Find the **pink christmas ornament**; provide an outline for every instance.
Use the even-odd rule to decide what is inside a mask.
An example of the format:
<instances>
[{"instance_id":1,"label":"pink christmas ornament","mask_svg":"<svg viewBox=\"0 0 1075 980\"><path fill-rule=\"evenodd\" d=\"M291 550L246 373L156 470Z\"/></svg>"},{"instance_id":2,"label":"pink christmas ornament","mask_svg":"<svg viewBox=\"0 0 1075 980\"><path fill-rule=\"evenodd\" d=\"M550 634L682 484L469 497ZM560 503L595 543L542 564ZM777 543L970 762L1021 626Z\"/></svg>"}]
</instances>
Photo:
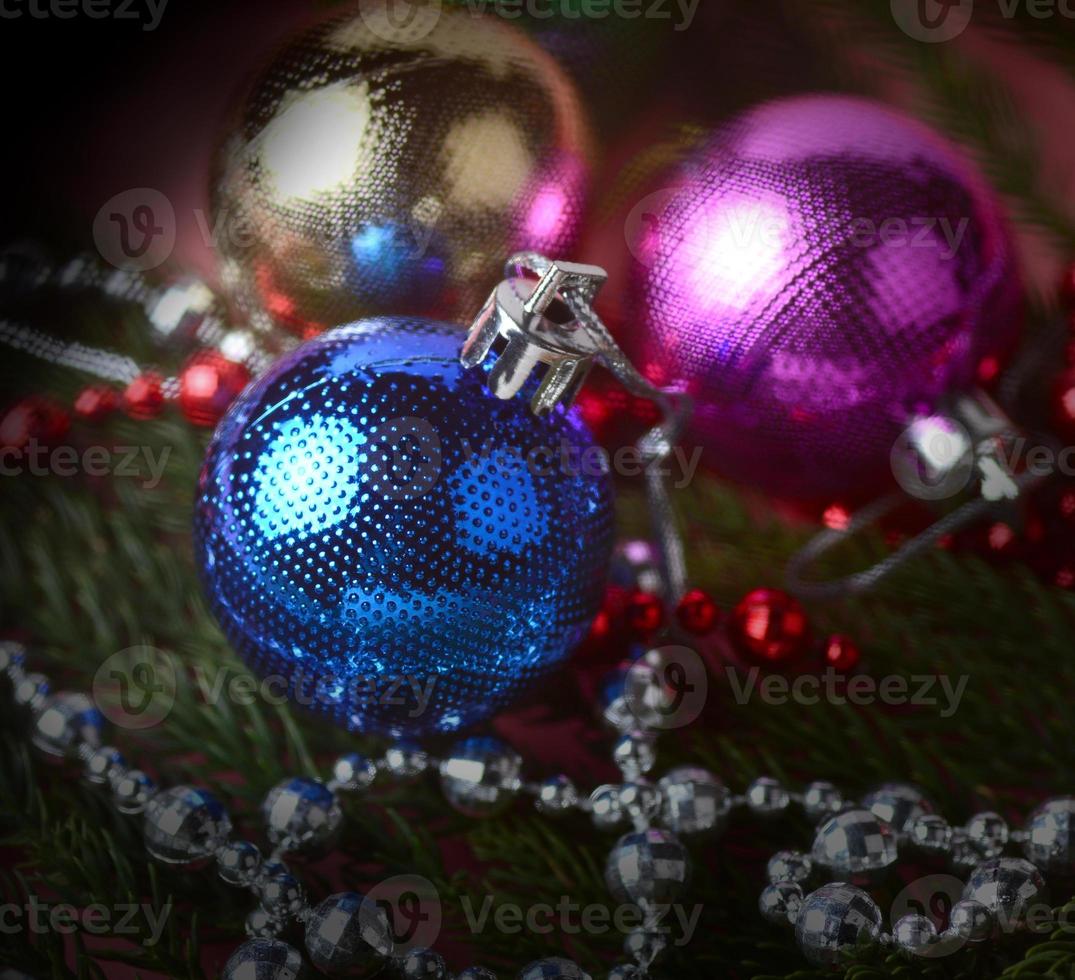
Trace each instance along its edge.
<instances>
[{"instance_id":1,"label":"pink christmas ornament","mask_svg":"<svg viewBox=\"0 0 1075 980\"><path fill-rule=\"evenodd\" d=\"M877 488L887 478L890 448L916 412L934 410L943 395L973 384L979 360L1009 347L1020 320L1021 288L1012 245L997 199L975 170L938 133L880 104L841 96L806 96L763 104L720 130L648 197L632 249L637 260L635 307L641 315L623 338L627 351L653 382L680 385L698 401L691 437L704 447L707 463L729 477L777 495L802 499L844 498Z\"/></svg>"}]
</instances>

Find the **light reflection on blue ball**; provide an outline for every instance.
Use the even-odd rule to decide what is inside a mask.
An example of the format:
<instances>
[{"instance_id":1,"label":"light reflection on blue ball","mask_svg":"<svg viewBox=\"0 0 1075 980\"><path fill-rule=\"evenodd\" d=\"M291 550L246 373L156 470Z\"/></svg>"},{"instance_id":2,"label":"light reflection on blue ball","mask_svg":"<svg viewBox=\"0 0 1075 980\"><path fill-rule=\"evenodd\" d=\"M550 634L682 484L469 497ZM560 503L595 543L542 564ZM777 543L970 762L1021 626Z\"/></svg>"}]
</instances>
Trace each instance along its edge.
<instances>
[{"instance_id":1,"label":"light reflection on blue ball","mask_svg":"<svg viewBox=\"0 0 1075 980\"><path fill-rule=\"evenodd\" d=\"M228 637L255 673L282 678L291 697L350 729L398 735L457 730L490 716L559 662L586 633L603 593L612 533L612 509L607 475L546 463L591 444L593 438L573 412L535 419L524 396L501 402L485 391L481 371L466 372L457 364L461 337L457 326L410 318L377 318L333 330L284 358L242 395L214 435L200 479L194 539L206 593Z\"/></svg>"}]
</instances>

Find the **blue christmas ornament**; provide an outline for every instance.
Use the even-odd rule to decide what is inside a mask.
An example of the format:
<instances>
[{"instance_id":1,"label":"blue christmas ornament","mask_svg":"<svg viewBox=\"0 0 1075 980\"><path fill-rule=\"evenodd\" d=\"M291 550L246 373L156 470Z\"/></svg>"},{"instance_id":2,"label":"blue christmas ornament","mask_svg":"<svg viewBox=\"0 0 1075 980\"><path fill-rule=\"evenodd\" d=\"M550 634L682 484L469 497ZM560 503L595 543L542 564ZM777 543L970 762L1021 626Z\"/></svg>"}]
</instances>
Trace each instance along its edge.
<instances>
[{"instance_id":1,"label":"blue christmas ornament","mask_svg":"<svg viewBox=\"0 0 1075 980\"><path fill-rule=\"evenodd\" d=\"M194 533L198 561L209 600L229 639L250 666L276 688L349 729L396 735L456 730L487 718L563 659L588 629L602 597L612 538L612 513L608 474L585 452L593 438L575 413L559 410L540 420L530 412L525 397L501 402L486 390L482 370L465 371L458 362L461 335L457 326L410 318L377 318L332 330L279 361L240 397L214 435L200 478Z\"/></svg>"}]
</instances>

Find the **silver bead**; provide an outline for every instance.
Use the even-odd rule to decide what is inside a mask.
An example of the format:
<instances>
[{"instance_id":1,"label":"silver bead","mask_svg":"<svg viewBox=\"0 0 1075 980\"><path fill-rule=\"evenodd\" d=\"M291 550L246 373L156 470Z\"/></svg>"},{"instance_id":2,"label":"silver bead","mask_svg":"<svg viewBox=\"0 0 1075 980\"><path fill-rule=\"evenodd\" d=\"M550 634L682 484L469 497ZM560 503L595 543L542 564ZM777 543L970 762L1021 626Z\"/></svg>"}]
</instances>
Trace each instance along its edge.
<instances>
[{"instance_id":1,"label":"silver bead","mask_svg":"<svg viewBox=\"0 0 1075 980\"><path fill-rule=\"evenodd\" d=\"M221 974L222 980L298 980L305 977L306 972L301 953L286 943L273 939L251 939L236 949L225 965Z\"/></svg>"},{"instance_id":2,"label":"silver bead","mask_svg":"<svg viewBox=\"0 0 1075 980\"><path fill-rule=\"evenodd\" d=\"M623 945L624 954L635 961L645 969L658 960L668 947L668 936L664 933L642 927L631 930L625 938Z\"/></svg>"},{"instance_id":3,"label":"silver bead","mask_svg":"<svg viewBox=\"0 0 1075 980\"><path fill-rule=\"evenodd\" d=\"M298 915L305 906L305 896L301 885L292 873L283 873L270 876L258 876L255 891L263 908L274 918L282 921Z\"/></svg>"},{"instance_id":4,"label":"silver bead","mask_svg":"<svg viewBox=\"0 0 1075 980\"><path fill-rule=\"evenodd\" d=\"M608 974L608 980L647 980L647 974L638 966L631 964L621 964L613 967Z\"/></svg>"},{"instance_id":5,"label":"silver bead","mask_svg":"<svg viewBox=\"0 0 1075 980\"><path fill-rule=\"evenodd\" d=\"M411 779L423 774L429 769L431 760L429 753L416 743L409 741L401 741L394 744L387 749L384 757L385 770L397 779Z\"/></svg>"},{"instance_id":6,"label":"silver bead","mask_svg":"<svg viewBox=\"0 0 1075 980\"><path fill-rule=\"evenodd\" d=\"M374 782L377 772L376 767L372 761L359 753L352 753L340 757L333 765L332 776L336 788L341 791L348 792L353 792L365 790Z\"/></svg>"},{"instance_id":7,"label":"silver bead","mask_svg":"<svg viewBox=\"0 0 1075 980\"><path fill-rule=\"evenodd\" d=\"M747 804L753 813L760 816L771 816L781 813L786 810L790 803L790 794L778 781L769 777L760 777L752 782L748 787L745 795Z\"/></svg>"},{"instance_id":8,"label":"silver bead","mask_svg":"<svg viewBox=\"0 0 1075 980\"><path fill-rule=\"evenodd\" d=\"M827 966L837 964L847 950L863 942L875 942L880 935L882 918L879 908L867 893L847 883L838 882L826 885L805 897L796 920L796 940L804 956L814 965Z\"/></svg>"},{"instance_id":9,"label":"silver bead","mask_svg":"<svg viewBox=\"0 0 1075 980\"><path fill-rule=\"evenodd\" d=\"M1021 858L1001 857L983 862L973 871L964 888L962 899L978 901L991 911L1002 927L1008 927L1021 921L1031 907L1045 904L1048 900L1048 889L1040 871L1029 862Z\"/></svg>"},{"instance_id":10,"label":"silver bead","mask_svg":"<svg viewBox=\"0 0 1075 980\"><path fill-rule=\"evenodd\" d=\"M770 923L781 925L794 925L800 912L803 900L803 890L799 884L788 881L777 881L769 884L761 893L758 904L760 914Z\"/></svg>"},{"instance_id":11,"label":"silver bead","mask_svg":"<svg viewBox=\"0 0 1075 980\"><path fill-rule=\"evenodd\" d=\"M661 810L661 795L657 787L647 782L640 780L623 784L619 790L619 803L623 811L630 820L634 822L636 829L646 829Z\"/></svg>"},{"instance_id":12,"label":"silver bead","mask_svg":"<svg viewBox=\"0 0 1075 980\"><path fill-rule=\"evenodd\" d=\"M108 785L113 777L121 771L125 764L124 758L116 748L109 746L94 748L86 755L83 765L83 774L90 783L97 785Z\"/></svg>"},{"instance_id":13,"label":"silver bead","mask_svg":"<svg viewBox=\"0 0 1075 980\"><path fill-rule=\"evenodd\" d=\"M261 811L270 841L279 848L286 851L317 848L331 841L342 822L343 815L335 794L319 781L301 777L294 777L281 782L270 790L262 804Z\"/></svg>"},{"instance_id":14,"label":"silver bead","mask_svg":"<svg viewBox=\"0 0 1075 980\"><path fill-rule=\"evenodd\" d=\"M935 808L920 789L910 784L898 783L887 783L878 787L862 798L861 807L868 810L891 827L895 833L897 840L902 840L918 816L934 812Z\"/></svg>"},{"instance_id":15,"label":"silver bead","mask_svg":"<svg viewBox=\"0 0 1075 980\"><path fill-rule=\"evenodd\" d=\"M491 971L481 967L470 967L457 974L455 980L497 980L496 975Z\"/></svg>"},{"instance_id":16,"label":"silver bead","mask_svg":"<svg viewBox=\"0 0 1075 980\"><path fill-rule=\"evenodd\" d=\"M626 821L626 814L620 800L620 786L604 785L596 788L590 796L589 807L594 824L599 830L614 830Z\"/></svg>"},{"instance_id":17,"label":"silver bead","mask_svg":"<svg viewBox=\"0 0 1075 980\"><path fill-rule=\"evenodd\" d=\"M119 812L130 815L142 813L157 790L155 782L143 771L135 769L130 770L122 769L115 772L110 780L110 787L114 804Z\"/></svg>"},{"instance_id":18,"label":"silver bead","mask_svg":"<svg viewBox=\"0 0 1075 980\"><path fill-rule=\"evenodd\" d=\"M263 908L259 907L251 911L247 916L245 922L245 930L248 936L255 938L271 939L276 937L283 930L283 924Z\"/></svg>"},{"instance_id":19,"label":"silver bead","mask_svg":"<svg viewBox=\"0 0 1075 980\"><path fill-rule=\"evenodd\" d=\"M651 771L656 763L656 740L652 734L636 731L624 735L618 740L613 750L613 760L628 781L641 779Z\"/></svg>"},{"instance_id":20,"label":"silver bead","mask_svg":"<svg viewBox=\"0 0 1075 980\"><path fill-rule=\"evenodd\" d=\"M679 697L667 681L669 664L666 656L659 648L649 651L629 665L617 669L605 682L602 688L602 711L605 721L618 731L625 732L636 730L660 729L666 725L675 708Z\"/></svg>"},{"instance_id":21,"label":"silver bead","mask_svg":"<svg viewBox=\"0 0 1075 980\"><path fill-rule=\"evenodd\" d=\"M908 838L913 845L929 853L944 853L950 848L952 840L952 830L944 818L935 814L925 814L918 817L912 824L908 833Z\"/></svg>"},{"instance_id":22,"label":"silver bead","mask_svg":"<svg viewBox=\"0 0 1075 980\"><path fill-rule=\"evenodd\" d=\"M982 861L982 857L975 846L968 838L965 831L960 827L952 830L951 840L947 855L949 862L955 869L968 872L974 869Z\"/></svg>"},{"instance_id":23,"label":"silver bead","mask_svg":"<svg viewBox=\"0 0 1075 980\"><path fill-rule=\"evenodd\" d=\"M563 958L553 957L536 961L523 968L518 975L517 980L593 980L583 969L573 962Z\"/></svg>"},{"instance_id":24,"label":"silver bead","mask_svg":"<svg viewBox=\"0 0 1075 980\"><path fill-rule=\"evenodd\" d=\"M1030 861L1047 872L1069 877L1075 875L1075 797L1068 796L1049 800L1037 808L1028 819L1025 828L1024 852Z\"/></svg>"},{"instance_id":25,"label":"silver bead","mask_svg":"<svg viewBox=\"0 0 1075 980\"><path fill-rule=\"evenodd\" d=\"M490 737L474 737L459 742L440 766L441 785L446 799L457 810L467 816L478 817L495 815L508 807L521 786L520 773L522 765L521 757L498 740Z\"/></svg>"},{"instance_id":26,"label":"silver bead","mask_svg":"<svg viewBox=\"0 0 1075 980\"><path fill-rule=\"evenodd\" d=\"M662 796L661 822L670 830L678 834L718 833L724 829L731 806L730 793L717 777L701 767L685 766L674 769L664 776L657 784Z\"/></svg>"},{"instance_id":27,"label":"silver bead","mask_svg":"<svg viewBox=\"0 0 1075 980\"><path fill-rule=\"evenodd\" d=\"M407 980L450 980L450 974L444 959L441 955L430 949L418 948L409 951L396 962L400 975Z\"/></svg>"},{"instance_id":28,"label":"silver bead","mask_svg":"<svg viewBox=\"0 0 1075 980\"><path fill-rule=\"evenodd\" d=\"M313 909L305 923L305 945L311 961L316 968L332 976L368 977L376 975L382 968L384 958L392 954L393 942L388 921L384 911L375 903L354 892L345 892L330 896Z\"/></svg>"},{"instance_id":29,"label":"silver bead","mask_svg":"<svg viewBox=\"0 0 1075 980\"><path fill-rule=\"evenodd\" d=\"M4 674L11 678L17 677L23 669L26 661L26 649L22 644L12 641L2 641L0 645L0 673Z\"/></svg>"},{"instance_id":30,"label":"silver bead","mask_svg":"<svg viewBox=\"0 0 1075 980\"><path fill-rule=\"evenodd\" d=\"M229 884L242 887L249 885L258 874L262 860L260 850L252 842L241 840L224 842L215 853L218 872L221 878Z\"/></svg>"},{"instance_id":31,"label":"silver bead","mask_svg":"<svg viewBox=\"0 0 1075 980\"><path fill-rule=\"evenodd\" d=\"M842 809L844 803L841 791L831 782L818 780L810 783L803 792L802 803L805 812L808 817L816 821L828 816Z\"/></svg>"},{"instance_id":32,"label":"silver bead","mask_svg":"<svg viewBox=\"0 0 1075 980\"><path fill-rule=\"evenodd\" d=\"M978 901L965 899L954 904L950 912L948 928L945 932L968 942L982 942L989 938L992 932L994 919L989 909Z\"/></svg>"},{"instance_id":33,"label":"silver bead","mask_svg":"<svg viewBox=\"0 0 1075 980\"><path fill-rule=\"evenodd\" d=\"M782 850L773 855L767 863L767 874L770 882L774 883L781 882L801 883L807 880L812 872L813 862L809 856L800 852L791 850Z\"/></svg>"},{"instance_id":34,"label":"silver bead","mask_svg":"<svg viewBox=\"0 0 1075 980\"><path fill-rule=\"evenodd\" d=\"M814 862L837 875L873 874L890 866L897 860L897 844L891 827L867 809L843 810L820 824L816 831L811 854Z\"/></svg>"},{"instance_id":35,"label":"silver bead","mask_svg":"<svg viewBox=\"0 0 1075 980\"><path fill-rule=\"evenodd\" d=\"M34 717L31 739L35 747L49 756L62 757L83 745L93 748L100 746L105 720L90 697L84 694L69 692L60 692L44 699Z\"/></svg>"},{"instance_id":36,"label":"silver bead","mask_svg":"<svg viewBox=\"0 0 1075 980\"><path fill-rule=\"evenodd\" d=\"M1009 829L1007 823L1000 815L993 812L984 812L972 816L965 826L965 832L969 841L984 859L999 857L1003 852L1009 840Z\"/></svg>"},{"instance_id":37,"label":"silver bead","mask_svg":"<svg viewBox=\"0 0 1075 980\"><path fill-rule=\"evenodd\" d=\"M219 801L205 789L181 785L159 791L146 804L143 828L146 847L153 857L165 863L181 865L191 863L214 853L231 831L231 821Z\"/></svg>"},{"instance_id":38,"label":"silver bead","mask_svg":"<svg viewBox=\"0 0 1075 980\"><path fill-rule=\"evenodd\" d=\"M273 939L252 939L239 946L226 963L221 974L221 980L299 980L307 975L301 953L286 943Z\"/></svg>"},{"instance_id":39,"label":"silver bead","mask_svg":"<svg viewBox=\"0 0 1075 980\"><path fill-rule=\"evenodd\" d=\"M551 815L558 815L577 807L579 803L579 793L574 783L567 776L559 775L545 780L539 787L535 805L539 812Z\"/></svg>"},{"instance_id":40,"label":"silver bead","mask_svg":"<svg viewBox=\"0 0 1075 980\"><path fill-rule=\"evenodd\" d=\"M623 904L636 904L644 909L657 905L669 905L676 901L688 882L691 870L690 856L680 841L671 833L656 828L625 835L614 846L605 865L605 882L614 899Z\"/></svg>"},{"instance_id":41,"label":"silver bead","mask_svg":"<svg viewBox=\"0 0 1075 980\"><path fill-rule=\"evenodd\" d=\"M908 914L899 919L893 928L893 940L900 949L913 954L920 955L929 947L937 941L938 935L936 927L929 917L919 914Z\"/></svg>"},{"instance_id":42,"label":"silver bead","mask_svg":"<svg viewBox=\"0 0 1075 980\"><path fill-rule=\"evenodd\" d=\"M41 706L50 693L51 686L48 678L40 673L28 673L17 679L14 685L12 698L17 706L35 709Z\"/></svg>"}]
</instances>

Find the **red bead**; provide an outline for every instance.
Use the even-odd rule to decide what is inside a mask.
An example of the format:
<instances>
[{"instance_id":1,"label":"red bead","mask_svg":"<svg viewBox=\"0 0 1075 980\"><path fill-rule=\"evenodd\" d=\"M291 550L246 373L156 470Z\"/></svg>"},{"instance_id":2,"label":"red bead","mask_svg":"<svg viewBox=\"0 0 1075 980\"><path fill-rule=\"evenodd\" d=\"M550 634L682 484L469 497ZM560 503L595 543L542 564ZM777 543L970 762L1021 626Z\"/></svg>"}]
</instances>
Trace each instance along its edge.
<instances>
[{"instance_id":1,"label":"red bead","mask_svg":"<svg viewBox=\"0 0 1075 980\"><path fill-rule=\"evenodd\" d=\"M716 604L708 594L699 589L693 589L686 593L677 604L676 617L681 627L688 632L697 635L704 635L712 631L716 626L720 618L719 610Z\"/></svg>"},{"instance_id":2,"label":"red bead","mask_svg":"<svg viewBox=\"0 0 1075 980\"><path fill-rule=\"evenodd\" d=\"M73 406L75 414L84 419L94 422L100 422L117 409L119 400L117 393L114 389L100 384L83 389L76 398Z\"/></svg>"},{"instance_id":3,"label":"red bead","mask_svg":"<svg viewBox=\"0 0 1075 980\"><path fill-rule=\"evenodd\" d=\"M824 653L825 665L841 672L850 672L857 667L861 659L861 651L853 639L848 636L840 634L836 634L829 637L826 643Z\"/></svg>"},{"instance_id":4,"label":"red bead","mask_svg":"<svg viewBox=\"0 0 1075 980\"><path fill-rule=\"evenodd\" d=\"M0 445L23 450L32 444L51 445L63 437L68 430L70 421L68 415L57 403L39 396L28 396L17 403L8 410L0 421Z\"/></svg>"},{"instance_id":5,"label":"red bead","mask_svg":"<svg viewBox=\"0 0 1075 980\"><path fill-rule=\"evenodd\" d=\"M164 380L155 372L144 372L132 381L125 390L123 397L124 408L131 417L137 419L151 419L160 414L164 401L162 386Z\"/></svg>"},{"instance_id":6,"label":"red bead","mask_svg":"<svg viewBox=\"0 0 1075 980\"><path fill-rule=\"evenodd\" d=\"M201 351L192 356L181 371L179 401L184 416L193 424L203 426L212 426L216 424L250 380L249 371L242 365L229 360L216 351Z\"/></svg>"},{"instance_id":7,"label":"red bead","mask_svg":"<svg viewBox=\"0 0 1075 980\"><path fill-rule=\"evenodd\" d=\"M979 362L976 373L978 383L983 386L988 386L993 384L999 377L1001 373L1002 365L1000 358L995 355L988 355Z\"/></svg>"},{"instance_id":8,"label":"red bead","mask_svg":"<svg viewBox=\"0 0 1075 980\"><path fill-rule=\"evenodd\" d=\"M834 530L846 530L850 524L852 516L850 509L845 505L838 503L833 503L826 508L822 515L822 522L825 527Z\"/></svg>"},{"instance_id":9,"label":"red bead","mask_svg":"<svg viewBox=\"0 0 1075 980\"><path fill-rule=\"evenodd\" d=\"M1075 369L1069 369L1061 374L1054 384L1052 400L1052 418L1057 434L1066 440L1075 441Z\"/></svg>"},{"instance_id":10,"label":"red bead","mask_svg":"<svg viewBox=\"0 0 1075 980\"><path fill-rule=\"evenodd\" d=\"M773 589L758 589L751 592L740 601L733 611L730 626L730 637L744 654L758 660L773 662L784 662L799 656L804 650L808 641L809 625L806 613L798 601L781 591Z\"/></svg>"},{"instance_id":11,"label":"red bead","mask_svg":"<svg viewBox=\"0 0 1075 980\"><path fill-rule=\"evenodd\" d=\"M629 598L625 612L625 618L629 629L638 636L645 636L651 634L661 627L664 621L664 609L661 599L653 594L640 591L635 591Z\"/></svg>"}]
</instances>

